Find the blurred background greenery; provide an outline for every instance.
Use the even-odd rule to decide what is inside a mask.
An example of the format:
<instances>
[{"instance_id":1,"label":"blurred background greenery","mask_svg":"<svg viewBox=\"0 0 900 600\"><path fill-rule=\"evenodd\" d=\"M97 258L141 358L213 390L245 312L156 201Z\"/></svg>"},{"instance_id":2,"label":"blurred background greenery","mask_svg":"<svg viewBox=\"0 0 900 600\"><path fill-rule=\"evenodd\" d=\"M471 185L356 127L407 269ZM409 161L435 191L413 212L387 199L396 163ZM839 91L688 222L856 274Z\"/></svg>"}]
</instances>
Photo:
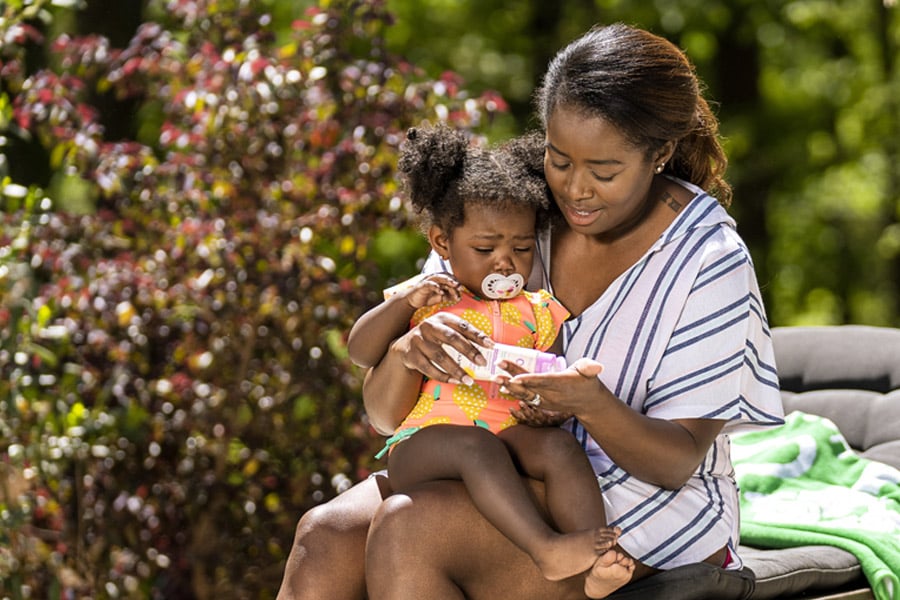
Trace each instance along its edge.
<instances>
[{"instance_id":1,"label":"blurred background greenery","mask_svg":"<svg viewBox=\"0 0 900 600\"><path fill-rule=\"evenodd\" d=\"M299 514L381 466L371 458L382 441L367 426L359 395L361 373L345 358L344 335L358 314L379 299L381 288L415 271L425 249L393 180L397 145L407 127L424 119L444 118L486 140L500 140L534 127L529 97L552 53L595 23L627 21L666 36L685 49L696 65L722 122L736 199L731 211L753 254L772 325L859 323L898 326L900 271L900 73L900 17L892 0L657 0L641 3L612 0L306 0L5 0L0 12L0 598L274 598Z\"/></svg>"}]
</instances>

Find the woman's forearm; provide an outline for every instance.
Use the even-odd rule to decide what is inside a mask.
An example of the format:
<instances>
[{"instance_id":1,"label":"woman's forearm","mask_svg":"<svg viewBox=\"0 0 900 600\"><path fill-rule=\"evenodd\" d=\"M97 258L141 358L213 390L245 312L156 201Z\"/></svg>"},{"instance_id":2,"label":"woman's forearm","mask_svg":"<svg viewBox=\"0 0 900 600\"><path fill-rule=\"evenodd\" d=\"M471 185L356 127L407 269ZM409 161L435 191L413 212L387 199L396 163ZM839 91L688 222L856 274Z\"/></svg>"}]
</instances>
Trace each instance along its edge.
<instances>
[{"instance_id":1,"label":"woman's forearm","mask_svg":"<svg viewBox=\"0 0 900 600\"><path fill-rule=\"evenodd\" d=\"M363 384L363 395L364 403L370 422L377 431L383 435L390 435L413 408L417 399L423 376L417 371L409 369L404 365L401 352L395 342L377 365L368 371Z\"/></svg>"},{"instance_id":2,"label":"woman's forearm","mask_svg":"<svg viewBox=\"0 0 900 600\"><path fill-rule=\"evenodd\" d=\"M598 402L592 404L592 410L578 416L580 422L616 464L634 476L640 479L667 489L675 489L683 485L697 469L723 426L725 421L706 419L665 420L650 417L636 412L615 397L605 386L601 386L601 397Z\"/></svg>"},{"instance_id":3,"label":"woman's forearm","mask_svg":"<svg viewBox=\"0 0 900 600\"><path fill-rule=\"evenodd\" d=\"M447 312L439 312L425 320L391 343L382 359L367 374L363 388L364 403L371 423L382 434L390 435L415 405L424 376L435 380L457 383L469 377L465 370L446 351L442 346L449 345L472 360L484 365L484 358L476 347L491 344L490 338L480 330L459 317Z\"/></svg>"}]
</instances>

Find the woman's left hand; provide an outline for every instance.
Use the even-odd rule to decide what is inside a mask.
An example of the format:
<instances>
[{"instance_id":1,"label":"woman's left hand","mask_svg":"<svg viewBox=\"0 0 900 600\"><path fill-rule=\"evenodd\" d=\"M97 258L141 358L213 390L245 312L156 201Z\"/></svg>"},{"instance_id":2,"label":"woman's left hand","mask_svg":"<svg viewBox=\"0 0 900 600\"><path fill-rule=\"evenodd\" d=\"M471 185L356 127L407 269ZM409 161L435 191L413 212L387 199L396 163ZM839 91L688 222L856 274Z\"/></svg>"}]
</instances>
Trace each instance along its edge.
<instances>
[{"instance_id":1,"label":"woman's left hand","mask_svg":"<svg viewBox=\"0 0 900 600\"><path fill-rule=\"evenodd\" d=\"M518 409L511 410L510 413L519 423L534 427L544 427L559 426L571 417L571 414L548 410L540 407L536 407L524 401L520 400Z\"/></svg>"},{"instance_id":2,"label":"woman's left hand","mask_svg":"<svg viewBox=\"0 0 900 600\"><path fill-rule=\"evenodd\" d=\"M554 418L553 416L539 415L534 409L540 408L555 414L557 418L564 416L578 415L584 407L590 406L600 390L600 383L596 376L602 371L602 364L589 359L580 359L562 372L538 374L528 373L510 361L505 361L499 364L500 368L509 373L511 377L501 376L496 379L502 386L501 391L521 400L526 406L518 411L513 411L513 415L525 423L545 423Z\"/></svg>"}]
</instances>

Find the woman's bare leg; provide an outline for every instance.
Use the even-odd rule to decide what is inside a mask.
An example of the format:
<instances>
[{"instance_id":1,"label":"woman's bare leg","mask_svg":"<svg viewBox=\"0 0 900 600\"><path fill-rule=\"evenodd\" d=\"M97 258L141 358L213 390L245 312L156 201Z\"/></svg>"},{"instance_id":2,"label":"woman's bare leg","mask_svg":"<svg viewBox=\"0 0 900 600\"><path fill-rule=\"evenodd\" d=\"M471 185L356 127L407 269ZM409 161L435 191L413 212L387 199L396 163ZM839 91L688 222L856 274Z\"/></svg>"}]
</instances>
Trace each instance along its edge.
<instances>
[{"instance_id":1,"label":"woman's bare leg","mask_svg":"<svg viewBox=\"0 0 900 600\"><path fill-rule=\"evenodd\" d=\"M382 500L382 486L386 483L383 476L375 476L367 479L326 503L315 507L304 514L297 525L293 546L287 561L277 600L310 600L327 598L331 600L362 600L366 599L365 580L365 554L366 538L371 520Z\"/></svg>"},{"instance_id":2,"label":"woman's bare leg","mask_svg":"<svg viewBox=\"0 0 900 600\"><path fill-rule=\"evenodd\" d=\"M366 550L366 574L370 600L461 600L495 600L499 598L515 598L519 600L584 600L584 575L553 582L545 578L532 559L489 523L474 505L461 482L445 480L417 486L406 494L396 494L382 503L372 523ZM528 490L543 509L543 485L529 480Z\"/></svg>"},{"instance_id":3,"label":"woman's bare leg","mask_svg":"<svg viewBox=\"0 0 900 600\"><path fill-rule=\"evenodd\" d=\"M590 569L599 555L615 544L617 535L607 528L597 529L583 528L579 531L561 534L552 529L537 510L531 497L526 490L504 443L488 430L471 426L438 425L424 428L393 448L389 458L388 471L392 489L398 492L406 491L420 484L443 479L458 479L463 481L474 504L494 526L530 555L540 567L545 577L556 580L563 579Z\"/></svg>"}]
</instances>

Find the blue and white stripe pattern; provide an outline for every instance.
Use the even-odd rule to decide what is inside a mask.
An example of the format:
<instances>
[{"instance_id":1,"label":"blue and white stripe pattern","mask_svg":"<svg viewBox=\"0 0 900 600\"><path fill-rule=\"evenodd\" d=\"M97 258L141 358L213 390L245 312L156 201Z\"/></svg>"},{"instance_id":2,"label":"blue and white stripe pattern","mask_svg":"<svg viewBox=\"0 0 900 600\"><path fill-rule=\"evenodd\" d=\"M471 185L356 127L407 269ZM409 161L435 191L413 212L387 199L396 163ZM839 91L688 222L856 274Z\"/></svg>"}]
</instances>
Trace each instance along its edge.
<instances>
[{"instance_id":1,"label":"blue and white stripe pattern","mask_svg":"<svg viewBox=\"0 0 900 600\"><path fill-rule=\"evenodd\" d=\"M736 552L739 530L738 499L727 434L741 428L782 424L783 414L770 334L749 252L735 230L735 223L714 198L687 182L675 180L696 196L641 260L620 276L593 305L564 324L565 355L569 364L582 357L592 357L605 365L599 379L634 410L661 419L709 418L729 421L695 474L681 489L669 491L639 480L614 464L576 419L564 424L582 444L594 467L603 493L609 523L623 528L620 544L638 561L662 570L701 561L728 544L734 560L729 569L743 566ZM528 288L552 290L547 269L551 262L549 234L543 234ZM447 266L432 252L423 268L423 272L447 271Z\"/></svg>"},{"instance_id":2,"label":"blue and white stripe pattern","mask_svg":"<svg viewBox=\"0 0 900 600\"><path fill-rule=\"evenodd\" d=\"M605 365L599 379L618 397L636 411L661 419L709 418L729 421L691 480L677 491L664 490L635 478L614 464L575 419L565 425L581 442L593 464L604 495L609 523L623 528L621 543L636 559L654 568L668 569L705 559L726 544L736 549L738 541L738 504L727 433L739 428L781 424L783 413L769 330L749 252L735 230L735 223L717 201L692 184L678 182L697 195L641 260L620 276L592 306L566 323L563 332L568 363L583 357L594 358ZM544 238L541 249L544 259L549 259L549 240ZM738 557L732 568L741 564Z\"/></svg>"}]
</instances>

